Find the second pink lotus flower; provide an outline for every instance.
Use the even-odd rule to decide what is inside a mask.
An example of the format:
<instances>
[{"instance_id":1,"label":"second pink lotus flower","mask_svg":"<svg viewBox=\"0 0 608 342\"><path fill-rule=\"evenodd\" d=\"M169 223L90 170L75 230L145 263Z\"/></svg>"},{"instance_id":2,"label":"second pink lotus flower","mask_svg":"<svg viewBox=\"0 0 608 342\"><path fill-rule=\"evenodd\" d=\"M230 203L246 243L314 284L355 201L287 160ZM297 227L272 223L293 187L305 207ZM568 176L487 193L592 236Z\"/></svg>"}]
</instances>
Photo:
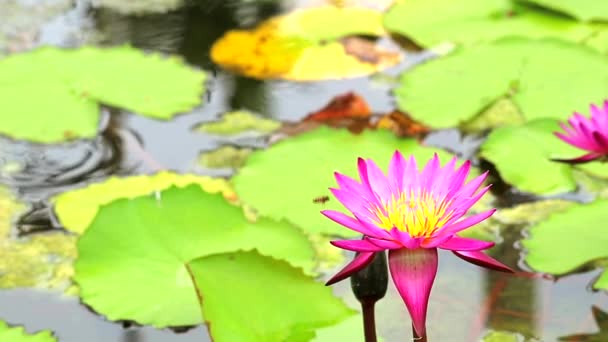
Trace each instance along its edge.
<instances>
[{"instance_id":1,"label":"second pink lotus flower","mask_svg":"<svg viewBox=\"0 0 608 342\"><path fill-rule=\"evenodd\" d=\"M456 234L488 218L494 213L494 209L464 218L467 211L488 191L489 186L480 189L487 175L483 174L465 184L470 168L469 160L456 169L456 157L442 167L436 154L420 172L413 156L407 160L396 150L390 162L386 176L372 160L358 159L358 169L360 182L336 172L335 177L340 188L330 189L337 199L351 212L352 216L336 211L329 210L321 211L325 216L342 225L363 235L362 239L332 241L333 245L346 250L360 252L353 261L328 281L329 285L349 277L372 261L375 252L389 250L389 267L392 279L411 316L414 328L419 336L426 336L425 324L428 302L438 265L437 248L451 250L456 256L477 265L500 271L511 272L510 268L481 252L493 246L493 242L460 237Z\"/></svg>"},{"instance_id":2,"label":"second pink lotus flower","mask_svg":"<svg viewBox=\"0 0 608 342\"><path fill-rule=\"evenodd\" d=\"M570 163L583 163L588 162L608 156L608 100L605 100L603 108L592 104L590 107L591 117L587 118L576 111L568 120L568 125L564 123L559 123L564 132L555 132L556 136L565 142L587 152L587 153L579 157L572 159L560 159L559 161Z\"/></svg>"}]
</instances>

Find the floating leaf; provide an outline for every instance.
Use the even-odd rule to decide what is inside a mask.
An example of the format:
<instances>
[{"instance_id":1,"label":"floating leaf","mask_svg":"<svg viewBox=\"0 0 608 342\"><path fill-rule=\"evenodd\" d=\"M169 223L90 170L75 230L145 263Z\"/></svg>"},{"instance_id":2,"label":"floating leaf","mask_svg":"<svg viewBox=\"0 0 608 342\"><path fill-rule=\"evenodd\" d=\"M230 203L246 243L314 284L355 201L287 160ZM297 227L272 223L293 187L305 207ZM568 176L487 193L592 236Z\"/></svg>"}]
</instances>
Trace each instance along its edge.
<instances>
[{"instance_id":1,"label":"floating leaf","mask_svg":"<svg viewBox=\"0 0 608 342\"><path fill-rule=\"evenodd\" d=\"M128 15L141 15L157 13L164 13L178 8L182 6L184 2L183 0L133 0L129 1L115 0L93 0L92 3L94 7L108 8L121 14Z\"/></svg>"},{"instance_id":2,"label":"floating leaf","mask_svg":"<svg viewBox=\"0 0 608 342\"><path fill-rule=\"evenodd\" d=\"M12 137L40 142L56 142L77 137L90 138L96 134L100 117L99 103L125 108L146 116L163 119L170 119L174 114L187 111L199 104L203 89L204 73L188 68L175 57L164 58L156 54L147 54L129 47L107 48L103 49L90 47L68 50L46 47L35 51L11 56L0 60L0 95L0 107L11 115L0 115L0 131Z\"/></svg>"},{"instance_id":3,"label":"floating leaf","mask_svg":"<svg viewBox=\"0 0 608 342\"><path fill-rule=\"evenodd\" d=\"M313 131L302 134L280 142L272 146L267 150L253 152L245 164L232 179L236 193L246 203L257 209L259 213L279 220L285 219L297 225L307 232L343 235L353 235L350 231L339 226L319 213L323 209L339 210L343 208L338 201L332 198L324 204L314 203L314 199L321 196L332 196L328 188L335 187L334 170L356 177L356 161L358 157L372 158L380 165L387 165L392 154L397 148L405 155L414 154L418 160L429 160L436 151L444 161L449 155L437 149L420 146L414 139L398 139L392 133L384 131L365 131L359 135L352 134L345 130L337 130L325 127L321 127Z\"/></svg>"},{"instance_id":4,"label":"floating leaf","mask_svg":"<svg viewBox=\"0 0 608 342\"><path fill-rule=\"evenodd\" d=\"M548 219L537 224L529 229L529 238L521 242L527 251L525 260L529 266L538 271L560 275L573 271L589 262L601 259L608 258L608 236L606 232L606 213L608 209L608 200L599 200L589 204L577 204L563 212L552 215ZM606 282L606 271L604 271L601 283L595 283L594 287L608 289L608 282Z\"/></svg>"},{"instance_id":5,"label":"floating leaf","mask_svg":"<svg viewBox=\"0 0 608 342\"><path fill-rule=\"evenodd\" d=\"M198 164L207 168L228 168L237 169L243 166L247 158L252 152L253 150L249 148L240 148L232 146L223 146L215 150L199 154Z\"/></svg>"},{"instance_id":6,"label":"floating leaf","mask_svg":"<svg viewBox=\"0 0 608 342\"><path fill-rule=\"evenodd\" d=\"M23 327L13 327L9 326L6 322L0 321L0 341L11 342L57 342L50 331L42 331L32 335L26 333Z\"/></svg>"},{"instance_id":7,"label":"floating leaf","mask_svg":"<svg viewBox=\"0 0 608 342\"><path fill-rule=\"evenodd\" d=\"M566 42L554 40L530 40L513 38L461 50L451 55L431 61L403 74L400 86L396 91L399 108L406 111L415 119L430 126L446 128L461 124L471 119L498 100L507 96L519 110L525 119L548 118L565 119L575 110L588 108L589 103L601 103L608 93L608 58L590 49Z\"/></svg>"},{"instance_id":8,"label":"floating leaf","mask_svg":"<svg viewBox=\"0 0 608 342\"><path fill-rule=\"evenodd\" d=\"M312 259L313 251L307 239L299 230L288 224L261 218L255 224L247 221L240 208L229 204L221 195L205 193L197 184L182 189L171 188L158 194L114 201L101 209L78 243L78 259L75 264L76 274L74 279L80 287L82 301L112 320L130 320L159 327L191 325L201 323L202 319L194 287L186 269L186 264L196 258L212 254L257 248L260 253L289 261L293 265L309 271L314 265Z\"/></svg>"},{"instance_id":9,"label":"floating leaf","mask_svg":"<svg viewBox=\"0 0 608 342\"><path fill-rule=\"evenodd\" d=\"M390 31L405 35L419 45L425 47L430 47L441 43L450 42L458 44L469 44L492 41L506 36L519 36L533 38L553 37L579 41L589 36L594 31L590 26L577 23L576 21L533 10L529 7L518 5L508 0L462 0L458 1L444 0L410 0L400 2L391 8L386 14L384 20L385 27Z\"/></svg>"},{"instance_id":10,"label":"floating leaf","mask_svg":"<svg viewBox=\"0 0 608 342\"><path fill-rule=\"evenodd\" d=\"M324 342L347 341L364 341L363 320L360 314L343 321L339 324L324 328L318 329L316 332L316 336L310 342ZM382 342L385 340L379 335L377 341Z\"/></svg>"},{"instance_id":11,"label":"floating leaf","mask_svg":"<svg viewBox=\"0 0 608 342\"><path fill-rule=\"evenodd\" d=\"M604 1L588 0L524 0L530 3L547 8L548 9L564 13L583 21L601 20L608 21L608 2Z\"/></svg>"},{"instance_id":12,"label":"floating leaf","mask_svg":"<svg viewBox=\"0 0 608 342\"><path fill-rule=\"evenodd\" d=\"M574 205L574 202L557 199L552 199L550 200L543 200L534 202L518 204L519 205L509 208L502 208L495 213L492 218L502 223L514 225L517 224L533 224L542 221L554 213L564 211Z\"/></svg>"},{"instance_id":13,"label":"floating leaf","mask_svg":"<svg viewBox=\"0 0 608 342\"><path fill-rule=\"evenodd\" d=\"M572 147L562 142L554 136L552 132L560 130L556 120L542 119L518 126L505 126L492 131L481 147L480 156L494 164L500 176L505 182L514 186L523 191L538 194L553 194L571 191L577 187L572 174L572 169L570 165L551 161L550 158L556 158L562 155L574 152Z\"/></svg>"},{"instance_id":14,"label":"floating leaf","mask_svg":"<svg viewBox=\"0 0 608 342\"><path fill-rule=\"evenodd\" d=\"M480 156L494 164L500 176L505 182L514 186L520 190L534 194L547 195L572 191L576 189L576 183L571 165L552 161L551 158L568 158L578 155L580 151L556 138L553 133L561 130L556 120L548 119L538 119L522 125L501 127L491 132L485 142L481 145ZM594 162L587 165L580 165L575 167L590 174L601 175L605 177L608 173L608 165L600 162Z\"/></svg>"},{"instance_id":15,"label":"floating leaf","mask_svg":"<svg viewBox=\"0 0 608 342\"><path fill-rule=\"evenodd\" d=\"M387 51L368 41L358 38L346 36L359 34L373 36L383 35L380 12L362 8L339 8L327 6L323 7L298 10L288 14L271 18L252 30L233 30L228 32L214 44L211 50L211 57L218 64L247 76L258 78L277 78L297 80L310 80L352 77L366 75L395 64L400 60L399 54Z\"/></svg>"},{"instance_id":16,"label":"floating leaf","mask_svg":"<svg viewBox=\"0 0 608 342\"><path fill-rule=\"evenodd\" d=\"M196 285L201 302L203 314L209 327L211 337L217 342L232 341L255 342L279 342L293 340L294 330L300 335L318 328L334 324L354 313L341 301L332 295L331 290L285 262L262 256L255 252L240 252L207 256L188 262L188 269Z\"/></svg>"},{"instance_id":17,"label":"floating leaf","mask_svg":"<svg viewBox=\"0 0 608 342\"><path fill-rule=\"evenodd\" d=\"M195 131L221 135L231 135L248 132L252 131L256 133L269 133L277 129L281 126L280 122L269 119L262 118L246 110L240 110L225 113L219 121L203 123L199 125L195 128Z\"/></svg>"},{"instance_id":18,"label":"floating leaf","mask_svg":"<svg viewBox=\"0 0 608 342\"><path fill-rule=\"evenodd\" d=\"M604 27L604 29L597 32L594 36L590 37L587 41L587 45L588 45L597 50L605 54L608 54L608 27Z\"/></svg>"},{"instance_id":19,"label":"floating leaf","mask_svg":"<svg viewBox=\"0 0 608 342\"><path fill-rule=\"evenodd\" d=\"M133 198L144 195L152 194L166 189L172 186L183 187L192 184L198 184L206 191L210 193L223 193L226 198L236 200L235 195L225 180L193 175L182 175L164 171L151 176L147 175L124 177L111 177L100 183L92 184L87 187L66 192L53 198L55 212L59 220L67 230L80 234L90 225L101 206L123 198Z\"/></svg>"},{"instance_id":20,"label":"floating leaf","mask_svg":"<svg viewBox=\"0 0 608 342\"><path fill-rule=\"evenodd\" d=\"M499 331L494 331L492 330L483 337L482 342L519 342L523 340L519 334L509 332Z\"/></svg>"},{"instance_id":21,"label":"floating leaf","mask_svg":"<svg viewBox=\"0 0 608 342\"><path fill-rule=\"evenodd\" d=\"M522 123L525 121L521 113L513 101L508 98L500 98L488 108L481 113L470 120L462 124L461 128L465 131L471 132L484 130L502 126L508 124L517 124Z\"/></svg>"}]
</instances>

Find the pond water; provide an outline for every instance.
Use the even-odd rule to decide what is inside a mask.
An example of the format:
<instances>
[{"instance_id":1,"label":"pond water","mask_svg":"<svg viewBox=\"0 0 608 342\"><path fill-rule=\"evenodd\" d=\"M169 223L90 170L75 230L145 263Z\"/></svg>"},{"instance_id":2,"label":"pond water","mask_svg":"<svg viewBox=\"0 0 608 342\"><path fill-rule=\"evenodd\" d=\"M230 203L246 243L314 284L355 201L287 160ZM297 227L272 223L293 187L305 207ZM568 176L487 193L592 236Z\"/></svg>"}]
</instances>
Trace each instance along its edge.
<instances>
[{"instance_id":1,"label":"pond water","mask_svg":"<svg viewBox=\"0 0 608 342\"><path fill-rule=\"evenodd\" d=\"M281 121L297 121L328 103L335 96L352 90L365 98L374 112L389 112L396 106L390 92L392 85L367 78L307 83L279 81L259 81L238 76L222 70L209 60L210 45L227 30L239 27L250 27L268 17L296 7L310 5L312 1L280 2L201 1L164 15L127 16L108 10L92 10L86 1L44 1L34 4L30 1L0 0L0 29L9 37L12 51L22 51L45 43L69 47L89 43L100 45L117 45L128 43L140 48L182 55L191 64L214 73L208 87L208 101L200 107L169 122L152 120L125 112L116 112L102 124L103 134L93 141L44 146L0 139L0 163L4 166L10 163L19 164L19 172L0 173L0 180L15 189L21 198L35 207L22 222L37 226L37 230L56 229L46 201L50 195L113 175L149 173L163 169L226 176L224 172L196 167L198 154L228 144L256 147L264 146L264 142L256 139L223 140L190 131L195 124L215 120L227 110L245 108ZM463 262L449 253L441 253L439 275L434 286L429 307L428 327L430 341L478 341L489 329L515 331L530 339L554 341L563 336L598 331L590 309L592 305L608 310L608 296L590 291L588 285L598 274L594 272L568 276L556 281L527 272L515 242L521 238L521 226L507 226L502 232L503 242L492 252L496 258L521 270L513 275L490 272ZM153 342L160 341L173 342L210 341L205 328L197 327L181 333L109 322L81 305L76 298L48 292L25 289L0 290L0 318L11 323L24 325L28 331L51 329L61 342ZM376 307L379 334L386 341L406 341L411 339L409 318L401 300L391 284L388 294ZM456 130L432 133L426 140L428 144L447 147L467 158L478 145L480 137L462 137ZM402 70L431 57L427 52L408 53L404 63L386 71L387 75L396 75ZM354 307L358 306L346 281L335 286L333 290ZM515 197L503 197L504 204L513 203ZM38 9L33 12L14 10L20 7Z\"/></svg>"}]
</instances>

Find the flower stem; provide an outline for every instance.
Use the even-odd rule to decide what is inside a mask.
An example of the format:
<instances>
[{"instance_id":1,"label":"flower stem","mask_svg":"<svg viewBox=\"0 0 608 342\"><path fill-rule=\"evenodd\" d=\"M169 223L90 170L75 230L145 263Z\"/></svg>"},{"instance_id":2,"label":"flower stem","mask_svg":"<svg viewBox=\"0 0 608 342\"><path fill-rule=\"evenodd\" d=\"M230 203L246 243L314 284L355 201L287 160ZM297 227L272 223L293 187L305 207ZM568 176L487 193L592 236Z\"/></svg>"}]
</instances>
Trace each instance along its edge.
<instances>
[{"instance_id":1,"label":"flower stem","mask_svg":"<svg viewBox=\"0 0 608 342\"><path fill-rule=\"evenodd\" d=\"M426 334L422 336L419 336L416 331L413 325L412 324L412 328L413 340L417 342L427 342L427 339Z\"/></svg>"},{"instance_id":2,"label":"flower stem","mask_svg":"<svg viewBox=\"0 0 608 342\"><path fill-rule=\"evenodd\" d=\"M364 329L365 342L377 342L375 323L375 314L374 309L376 300L361 300Z\"/></svg>"}]
</instances>

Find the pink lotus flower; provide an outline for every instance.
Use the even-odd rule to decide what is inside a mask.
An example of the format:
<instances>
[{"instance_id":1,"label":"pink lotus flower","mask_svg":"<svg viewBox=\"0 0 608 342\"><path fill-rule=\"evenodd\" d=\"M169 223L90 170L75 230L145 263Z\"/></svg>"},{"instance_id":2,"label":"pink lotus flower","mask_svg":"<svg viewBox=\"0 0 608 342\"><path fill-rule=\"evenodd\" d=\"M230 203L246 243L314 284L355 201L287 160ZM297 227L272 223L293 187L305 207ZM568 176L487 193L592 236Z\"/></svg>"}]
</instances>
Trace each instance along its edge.
<instances>
[{"instance_id":1,"label":"pink lotus flower","mask_svg":"<svg viewBox=\"0 0 608 342\"><path fill-rule=\"evenodd\" d=\"M608 99L604 103L603 109L593 104L590 107L591 113L591 117L587 118L576 111L569 119L568 122L569 126L564 123L560 123L561 127L566 133L554 132L556 136L567 143L588 152L582 156L572 159L559 159L555 160L570 163L583 163L592 161L603 157L608 156Z\"/></svg>"},{"instance_id":2,"label":"pink lotus flower","mask_svg":"<svg viewBox=\"0 0 608 342\"><path fill-rule=\"evenodd\" d=\"M491 247L494 243L456 236L457 233L492 216L494 209L464 218L467 212L488 190L489 186L478 190L487 176L487 172L464 184L470 169L469 160L455 170L456 157L442 168L436 153L420 173L413 155L406 161L400 152L396 150L390 162L387 177L372 160L358 159L358 169L361 183L336 171L335 175L339 188L330 189L337 199L353 214L354 218L337 211L328 210L322 211L325 216L348 228L364 235L361 240L345 240L331 241L334 246L359 253L348 265L328 281L327 285L343 280L364 267L372 261L375 252L389 250L389 268L394 283L404 301L412 319L414 329L419 336L426 336L425 323L429 296L438 266L437 248L450 250L457 256L471 263L499 271L512 272L510 268L481 252Z\"/></svg>"}]
</instances>

